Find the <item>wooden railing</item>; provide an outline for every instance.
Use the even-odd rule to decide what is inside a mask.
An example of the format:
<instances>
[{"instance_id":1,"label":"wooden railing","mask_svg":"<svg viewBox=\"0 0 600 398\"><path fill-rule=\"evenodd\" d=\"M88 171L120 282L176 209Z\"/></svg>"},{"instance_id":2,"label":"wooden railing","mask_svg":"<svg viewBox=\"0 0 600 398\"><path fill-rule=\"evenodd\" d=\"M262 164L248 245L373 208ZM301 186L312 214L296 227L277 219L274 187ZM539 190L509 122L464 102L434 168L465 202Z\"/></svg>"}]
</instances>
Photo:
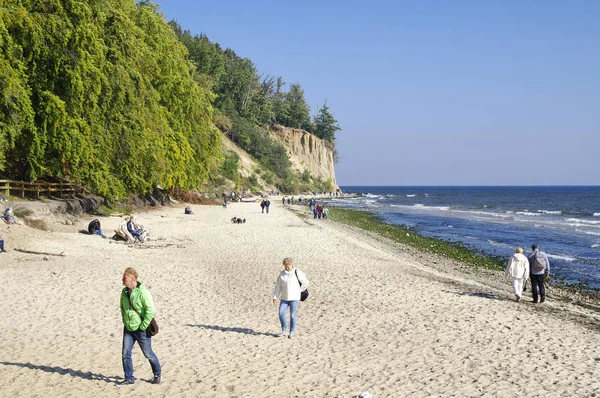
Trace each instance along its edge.
<instances>
[{"instance_id":1,"label":"wooden railing","mask_svg":"<svg viewBox=\"0 0 600 398\"><path fill-rule=\"evenodd\" d=\"M39 200L40 196L53 197L57 197L61 198L67 196L73 196L83 192L83 188L81 185L64 182L53 183L40 181L41 182L29 182L9 180L0 180L0 192L7 196L18 196L23 198L28 197L34 197Z\"/></svg>"}]
</instances>

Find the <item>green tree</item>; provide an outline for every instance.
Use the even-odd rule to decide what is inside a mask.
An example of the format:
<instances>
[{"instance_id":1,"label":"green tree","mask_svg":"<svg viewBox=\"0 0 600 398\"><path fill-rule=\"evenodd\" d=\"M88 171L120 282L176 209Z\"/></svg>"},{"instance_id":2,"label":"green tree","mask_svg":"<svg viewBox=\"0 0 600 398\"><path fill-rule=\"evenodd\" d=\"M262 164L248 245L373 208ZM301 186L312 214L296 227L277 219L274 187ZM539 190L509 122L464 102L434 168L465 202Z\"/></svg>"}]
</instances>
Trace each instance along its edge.
<instances>
[{"instance_id":1,"label":"green tree","mask_svg":"<svg viewBox=\"0 0 600 398\"><path fill-rule=\"evenodd\" d=\"M323 106L318 112L314 119L314 123L315 127L314 134L318 137L334 145L335 141L335 136L336 132L341 130L340 125L339 127L338 122L330 111L328 106L326 102Z\"/></svg>"},{"instance_id":2,"label":"green tree","mask_svg":"<svg viewBox=\"0 0 600 398\"><path fill-rule=\"evenodd\" d=\"M304 91L299 84L292 84L289 90L285 95L285 102L288 110L289 116L284 125L295 128L301 128L310 125L310 118L309 107L304 97Z\"/></svg>"}]
</instances>

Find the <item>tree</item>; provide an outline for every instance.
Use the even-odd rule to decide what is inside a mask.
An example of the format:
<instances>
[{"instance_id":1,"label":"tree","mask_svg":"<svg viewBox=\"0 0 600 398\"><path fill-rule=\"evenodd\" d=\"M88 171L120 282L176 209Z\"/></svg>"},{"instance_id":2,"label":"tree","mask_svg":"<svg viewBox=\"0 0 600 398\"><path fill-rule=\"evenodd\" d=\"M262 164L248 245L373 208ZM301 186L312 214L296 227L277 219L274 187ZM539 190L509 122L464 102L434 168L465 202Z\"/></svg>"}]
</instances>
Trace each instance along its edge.
<instances>
[{"instance_id":1,"label":"tree","mask_svg":"<svg viewBox=\"0 0 600 398\"><path fill-rule=\"evenodd\" d=\"M329 110L327 103L325 102L323 106L318 112L314 119L315 130L314 133L316 136L334 145L335 141L335 133L341 129L333 115Z\"/></svg>"},{"instance_id":2,"label":"tree","mask_svg":"<svg viewBox=\"0 0 600 398\"><path fill-rule=\"evenodd\" d=\"M298 83L291 85L289 90L285 97L285 102L289 110L289 117L286 124L289 127L298 128L302 128L303 126L310 125L310 120L309 107L304 97L304 91Z\"/></svg>"}]
</instances>

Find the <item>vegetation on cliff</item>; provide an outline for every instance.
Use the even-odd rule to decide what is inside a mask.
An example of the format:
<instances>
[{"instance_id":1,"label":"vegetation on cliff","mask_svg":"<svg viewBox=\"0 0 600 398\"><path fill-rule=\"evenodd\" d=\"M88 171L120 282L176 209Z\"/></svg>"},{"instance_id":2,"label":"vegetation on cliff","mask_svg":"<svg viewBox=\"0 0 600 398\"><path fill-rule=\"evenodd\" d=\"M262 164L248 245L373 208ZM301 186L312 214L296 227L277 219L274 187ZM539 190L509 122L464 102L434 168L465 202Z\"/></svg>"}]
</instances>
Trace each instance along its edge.
<instances>
[{"instance_id":1,"label":"vegetation on cliff","mask_svg":"<svg viewBox=\"0 0 600 398\"><path fill-rule=\"evenodd\" d=\"M167 23L156 5L148 1L122 0L5 0L0 10L0 174L8 178L28 180L62 178L85 184L96 193L110 198L121 197L129 193L147 193L154 187L191 189L200 188L212 176L219 174L236 179L235 160L221 153L221 130L259 161L272 181L287 189L296 189L302 177L292 173L285 148L269 137L263 127L273 123L306 128L333 144L334 139L325 123L337 125L334 117L311 120L302 88L294 83L286 93L282 78L261 77L249 59L239 57L230 49L223 50L204 36L194 36L181 30L175 22Z\"/></svg>"}]
</instances>

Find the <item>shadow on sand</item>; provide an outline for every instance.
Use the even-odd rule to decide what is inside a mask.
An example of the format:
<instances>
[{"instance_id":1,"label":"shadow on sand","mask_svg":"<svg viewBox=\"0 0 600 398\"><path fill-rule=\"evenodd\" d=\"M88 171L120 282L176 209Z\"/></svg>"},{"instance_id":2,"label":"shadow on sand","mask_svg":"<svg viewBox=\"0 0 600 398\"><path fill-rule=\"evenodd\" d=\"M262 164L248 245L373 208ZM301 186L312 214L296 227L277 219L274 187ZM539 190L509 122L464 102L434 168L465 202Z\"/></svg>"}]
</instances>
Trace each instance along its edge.
<instances>
[{"instance_id":1,"label":"shadow on sand","mask_svg":"<svg viewBox=\"0 0 600 398\"><path fill-rule=\"evenodd\" d=\"M487 299L504 301L505 299L495 294L490 293L470 292L458 292L446 291L444 292L449 293L461 296L478 297Z\"/></svg>"},{"instance_id":2,"label":"shadow on sand","mask_svg":"<svg viewBox=\"0 0 600 398\"><path fill-rule=\"evenodd\" d=\"M270 333L258 332L248 328L230 327L225 327L210 325L194 324L188 324L185 326L198 328L218 331L225 332L230 332L246 334L251 335L258 335L272 337L277 337L278 335L274 333Z\"/></svg>"},{"instance_id":3,"label":"shadow on sand","mask_svg":"<svg viewBox=\"0 0 600 398\"><path fill-rule=\"evenodd\" d=\"M0 365L9 366L14 366L23 368L27 368L33 370L39 370L50 373L57 373L61 375L69 375L73 377L76 377L87 380L94 380L103 381L107 383L114 383L123 378L116 376L112 376L108 377L104 375L90 372L85 372L68 368L66 369L61 367L55 366L36 365L29 363L19 363L0 361Z\"/></svg>"}]
</instances>

